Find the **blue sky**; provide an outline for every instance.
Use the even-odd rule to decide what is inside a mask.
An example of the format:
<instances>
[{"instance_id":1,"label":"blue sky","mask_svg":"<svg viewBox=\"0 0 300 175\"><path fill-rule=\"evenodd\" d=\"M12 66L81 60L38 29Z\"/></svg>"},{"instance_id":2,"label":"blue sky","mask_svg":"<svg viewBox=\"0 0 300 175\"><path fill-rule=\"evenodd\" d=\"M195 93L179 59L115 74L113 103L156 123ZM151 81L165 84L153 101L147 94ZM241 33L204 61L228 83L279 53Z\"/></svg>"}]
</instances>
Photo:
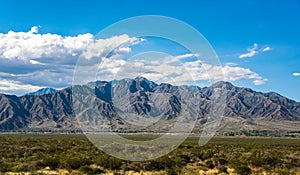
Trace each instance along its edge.
<instances>
[{"instance_id":1,"label":"blue sky","mask_svg":"<svg viewBox=\"0 0 300 175\"><path fill-rule=\"evenodd\" d=\"M11 30L17 32L27 32L34 26L40 26L35 33L49 33L61 36L75 36L88 33L95 35L107 26L126 18L141 15L160 15L167 16L181 20L189 24L202 33L215 50L223 66L227 65L250 70L260 76L261 83L253 83L254 79L247 77L234 81L234 85L249 87L257 91L275 91L294 100L300 101L299 85L300 80L300 56L300 1L295 0L275 2L257 0L247 1L234 0L212 1L157 1L142 1L138 0L128 1L96 1L46 0L42 1L32 0L7 0L1 2L0 11L0 33L8 38L6 34ZM52 86L56 88L61 88L68 85L71 76L60 76L66 72L72 72L72 67L76 62L74 55L74 60L68 59L61 59L61 55L53 54L59 58L43 60L43 64L31 64L37 59L29 60L30 66L26 62L27 57L14 62L15 57L0 58L0 79L4 85L0 86L0 92L5 93L12 93L21 94L25 92L22 86L30 90L40 86ZM48 62L65 65L59 69L53 70L47 67ZM53 73L52 80L44 78ZM14 90L8 89L14 85ZM28 78L34 76L38 78Z\"/></svg>"}]
</instances>

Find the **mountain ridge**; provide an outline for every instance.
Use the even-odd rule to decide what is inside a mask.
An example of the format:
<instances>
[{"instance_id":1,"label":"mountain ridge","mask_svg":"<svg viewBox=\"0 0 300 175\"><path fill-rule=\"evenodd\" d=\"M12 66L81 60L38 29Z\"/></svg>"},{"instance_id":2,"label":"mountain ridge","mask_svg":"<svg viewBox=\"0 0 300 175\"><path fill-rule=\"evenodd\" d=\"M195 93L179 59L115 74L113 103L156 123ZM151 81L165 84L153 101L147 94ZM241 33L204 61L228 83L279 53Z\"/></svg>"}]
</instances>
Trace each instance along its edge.
<instances>
[{"instance_id":1,"label":"mountain ridge","mask_svg":"<svg viewBox=\"0 0 300 175\"><path fill-rule=\"evenodd\" d=\"M215 83L208 87L189 86L185 85L180 86L176 86L166 83L157 84L143 77L138 77L134 79L126 79L110 81L98 81L85 85L78 85L66 88L49 94L33 95L28 94L18 97L14 95L10 95L0 94L0 130L6 131L23 130L52 130L56 131L65 130L80 130L76 114L78 114L77 108L81 110L79 119L85 120L85 122L91 123L100 121L88 114L83 104L91 100L94 100L98 111L93 116L101 115L107 123L111 129L124 131L136 129L138 130L165 131L169 130L172 126L172 121L177 119L181 111L184 110L184 104L187 103L198 111L196 115L198 122L194 129L200 131L208 117L211 107L213 95L218 90L223 89L227 94L227 98L224 111L224 117L219 128L220 132L226 132L234 130L265 130L288 131L296 131L300 123L300 103L282 96L278 93L272 92L267 93L257 92L249 88L237 87L231 83L222 81ZM149 128L141 126L155 120L160 113L163 124L154 124ZM81 94L93 94L95 99L88 99L84 96L74 96L74 89L78 90ZM140 122L141 127L135 127L133 122ZM150 116L151 121L146 117L142 116ZM197 99L191 100L197 95ZM120 115L126 114L125 118Z\"/></svg>"}]
</instances>

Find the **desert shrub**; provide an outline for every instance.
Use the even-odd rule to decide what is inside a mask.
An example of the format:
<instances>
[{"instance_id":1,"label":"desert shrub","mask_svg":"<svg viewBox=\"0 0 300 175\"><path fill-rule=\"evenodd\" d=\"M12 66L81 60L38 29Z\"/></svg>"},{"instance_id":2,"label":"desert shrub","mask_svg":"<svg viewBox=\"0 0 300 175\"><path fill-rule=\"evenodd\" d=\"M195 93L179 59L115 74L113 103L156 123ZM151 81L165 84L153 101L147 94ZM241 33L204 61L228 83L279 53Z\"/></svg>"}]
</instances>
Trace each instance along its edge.
<instances>
[{"instance_id":1,"label":"desert shrub","mask_svg":"<svg viewBox=\"0 0 300 175\"><path fill-rule=\"evenodd\" d=\"M216 161L221 165L226 165L228 162L229 161L224 158L218 158Z\"/></svg>"},{"instance_id":2,"label":"desert shrub","mask_svg":"<svg viewBox=\"0 0 300 175\"><path fill-rule=\"evenodd\" d=\"M249 159L250 164L253 166L259 167L260 166L264 164L265 163L263 159L263 155L261 151L257 151L253 152Z\"/></svg>"},{"instance_id":3,"label":"desert shrub","mask_svg":"<svg viewBox=\"0 0 300 175\"><path fill-rule=\"evenodd\" d=\"M208 160L205 162L207 167L211 169L213 169L215 166L212 160Z\"/></svg>"},{"instance_id":4,"label":"desert shrub","mask_svg":"<svg viewBox=\"0 0 300 175\"><path fill-rule=\"evenodd\" d=\"M196 150L193 152L195 157L196 158L203 161L204 160L205 160L203 151L197 150Z\"/></svg>"},{"instance_id":5,"label":"desert shrub","mask_svg":"<svg viewBox=\"0 0 300 175\"><path fill-rule=\"evenodd\" d=\"M52 157L53 156L48 156L44 158L42 162L41 166L45 166L43 167L49 166L50 168L50 169L54 170L58 168L59 164L58 158L54 156Z\"/></svg>"},{"instance_id":6,"label":"desert shrub","mask_svg":"<svg viewBox=\"0 0 300 175\"><path fill-rule=\"evenodd\" d=\"M0 161L0 172L6 172L10 170L10 167L7 163L3 162Z\"/></svg>"},{"instance_id":7,"label":"desert shrub","mask_svg":"<svg viewBox=\"0 0 300 175\"><path fill-rule=\"evenodd\" d=\"M179 162L180 162L184 164L185 166L187 162L188 164L191 160L192 156L187 154L184 154L180 155L180 157L175 157L175 159L178 159L174 161Z\"/></svg>"},{"instance_id":8,"label":"desert shrub","mask_svg":"<svg viewBox=\"0 0 300 175\"><path fill-rule=\"evenodd\" d=\"M156 171L163 170L164 168L163 164L162 164L156 160L152 160L148 162L147 162L145 166L145 170L149 171L153 170Z\"/></svg>"},{"instance_id":9,"label":"desert shrub","mask_svg":"<svg viewBox=\"0 0 300 175\"><path fill-rule=\"evenodd\" d=\"M281 161L278 155L274 154L269 154L265 157L264 158L265 165L269 166L270 167L275 168L279 163L280 165Z\"/></svg>"},{"instance_id":10,"label":"desert shrub","mask_svg":"<svg viewBox=\"0 0 300 175\"><path fill-rule=\"evenodd\" d=\"M206 150L203 152L202 159L203 160L209 159L213 157L214 155L214 151L209 149L207 150Z\"/></svg>"},{"instance_id":11,"label":"desert shrub","mask_svg":"<svg viewBox=\"0 0 300 175\"><path fill-rule=\"evenodd\" d=\"M16 172L22 171L23 165L23 163L18 163L12 167L11 170L11 171Z\"/></svg>"},{"instance_id":12,"label":"desert shrub","mask_svg":"<svg viewBox=\"0 0 300 175\"><path fill-rule=\"evenodd\" d=\"M234 168L237 174L242 175L250 175L251 174L251 170L247 165L243 164L238 164L240 165L235 165Z\"/></svg>"},{"instance_id":13,"label":"desert shrub","mask_svg":"<svg viewBox=\"0 0 300 175\"><path fill-rule=\"evenodd\" d=\"M75 170L73 169L78 169L83 165L85 164L81 162L80 158L76 157L71 157L73 158L67 158L65 161L65 167L68 169Z\"/></svg>"},{"instance_id":14,"label":"desert shrub","mask_svg":"<svg viewBox=\"0 0 300 175\"><path fill-rule=\"evenodd\" d=\"M161 163L164 168L164 169L168 170L166 169L175 169L176 167L176 163L173 158L166 156L160 158L157 160Z\"/></svg>"},{"instance_id":15,"label":"desert shrub","mask_svg":"<svg viewBox=\"0 0 300 175\"><path fill-rule=\"evenodd\" d=\"M219 171L219 172L223 173L227 173L227 167L223 165L218 165L217 168Z\"/></svg>"},{"instance_id":16,"label":"desert shrub","mask_svg":"<svg viewBox=\"0 0 300 175\"><path fill-rule=\"evenodd\" d=\"M292 172L291 173L288 169L284 168L277 168L275 172L279 175L296 175L296 173Z\"/></svg>"},{"instance_id":17,"label":"desert shrub","mask_svg":"<svg viewBox=\"0 0 300 175\"><path fill-rule=\"evenodd\" d=\"M87 165L83 165L85 166L81 166L79 169L79 171L85 173L83 174L92 175L104 173L106 172L99 168L93 168Z\"/></svg>"},{"instance_id":18,"label":"desert shrub","mask_svg":"<svg viewBox=\"0 0 300 175\"><path fill-rule=\"evenodd\" d=\"M109 156L105 154L102 155L98 157L97 156L96 164L107 169L114 170L120 170L123 163L122 160L119 159L111 156Z\"/></svg>"},{"instance_id":19,"label":"desert shrub","mask_svg":"<svg viewBox=\"0 0 300 175\"><path fill-rule=\"evenodd\" d=\"M66 168L70 170L76 170L80 168L82 166L86 165L90 165L91 163L92 162L86 159L87 158L72 156L74 157L68 157L64 159L63 158L61 165L63 166L60 168Z\"/></svg>"},{"instance_id":20,"label":"desert shrub","mask_svg":"<svg viewBox=\"0 0 300 175\"><path fill-rule=\"evenodd\" d=\"M22 163L22 165L19 170L20 171L26 172L30 172L41 169L42 168L44 168L44 166L41 167L40 164L41 161L32 161L30 162Z\"/></svg>"},{"instance_id":21,"label":"desert shrub","mask_svg":"<svg viewBox=\"0 0 300 175\"><path fill-rule=\"evenodd\" d=\"M169 169L167 171L167 175L177 175L181 172L179 170Z\"/></svg>"}]
</instances>

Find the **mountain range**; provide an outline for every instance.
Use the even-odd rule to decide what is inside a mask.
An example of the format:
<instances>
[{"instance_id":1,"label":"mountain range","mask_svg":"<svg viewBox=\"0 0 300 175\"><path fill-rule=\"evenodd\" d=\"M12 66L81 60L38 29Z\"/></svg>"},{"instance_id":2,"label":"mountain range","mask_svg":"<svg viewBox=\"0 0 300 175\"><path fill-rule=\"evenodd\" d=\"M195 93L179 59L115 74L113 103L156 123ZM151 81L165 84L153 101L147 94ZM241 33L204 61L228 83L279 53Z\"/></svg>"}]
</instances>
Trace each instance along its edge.
<instances>
[{"instance_id":1,"label":"mountain range","mask_svg":"<svg viewBox=\"0 0 300 175\"><path fill-rule=\"evenodd\" d=\"M18 97L13 95L0 94L0 130L5 131L77 131L81 129L86 130L104 128L120 131L140 131L163 132L170 130L178 120L192 121L196 121L193 132L200 132L203 128L211 115L218 115L211 113L214 103L215 95L221 91L226 93L226 101L224 101L224 112L219 126L218 124L218 133L242 131L274 131L281 132L300 131L300 103L284 97L279 94L274 92L264 93L254 91L248 88L237 87L230 83L221 81L214 84L208 87L188 86L176 86L166 83L159 84L142 77L138 77L134 79L126 79L110 81L98 81L82 85L77 85L60 90L50 89L43 89L37 92Z\"/></svg>"}]
</instances>

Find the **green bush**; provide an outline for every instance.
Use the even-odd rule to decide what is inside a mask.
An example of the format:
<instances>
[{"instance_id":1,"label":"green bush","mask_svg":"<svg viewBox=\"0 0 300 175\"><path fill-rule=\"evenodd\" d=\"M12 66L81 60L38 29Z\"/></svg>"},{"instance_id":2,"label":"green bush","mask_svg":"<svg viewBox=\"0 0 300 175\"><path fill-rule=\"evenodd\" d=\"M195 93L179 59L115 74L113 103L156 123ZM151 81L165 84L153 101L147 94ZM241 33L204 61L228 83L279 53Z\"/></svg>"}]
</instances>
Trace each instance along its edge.
<instances>
[{"instance_id":1,"label":"green bush","mask_svg":"<svg viewBox=\"0 0 300 175\"><path fill-rule=\"evenodd\" d=\"M207 167L211 169L213 169L215 166L212 160L208 160L205 162Z\"/></svg>"},{"instance_id":2,"label":"green bush","mask_svg":"<svg viewBox=\"0 0 300 175\"><path fill-rule=\"evenodd\" d=\"M217 168L221 173L227 173L227 167L223 165L218 165Z\"/></svg>"},{"instance_id":3,"label":"green bush","mask_svg":"<svg viewBox=\"0 0 300 175\"><path fill-rule=\"evenodd\" d=\"M58 158L56 157L51 157L50 155L46 157L45 157L42 162L42 164L44 167L49 166L51 170L54 170L58 168L59 164Z\"/></svg>"},{"instance_id":4,"label":"green bush","mask_svg":"<svg viewBox=\"0 0 300 175\"><path fill-rule=\"evenodd\" d=\"M7 163L3 162L0 161L0 172L6 172L10 170L10 167Z\"/></svg>"},{"instance_id":5,"label":"green bush","mask_svg":"<svg viewBox=\"0 0 300 175\"><path fill-rule=\"evenodd\" d=\"M79 169L79 171L80 171L88 175L92 175L104 173L106 172L99 168L93 168L87 165L83 165L85 166L81 166Z\"/></svg>"},{"instance_id":6,"label":"green bush","mask_svg":"<svg viewBox=\"0 0 300 175\"><path fill-rule=\"evenodd\" d=\"M221 165L226 165L228 162L229 161L224 158L218 158L216 161Z\"/></svg>"},{"instance_id":7,"label":"green bush","mask_svg":"<svg viewBox=\"0 0 300 175\"><path fill-rule=\"evenodd\" d=\"M176 170L172 169L168 169L167 171L167 175L180 175L178 174L181 173Z\"/></svg>"},{"instance_id":8,"label":"green bush","mask_svg":"<svg viewBox=\"0 0 300 175\"><path fill-rule=\"evenodd\" d=\"M121 167L123 163L122 160L119 159L114 157L110 156L104 154L104 155L98 157L96 161L96 164L107 169L114 170L119 170Z\"/></svg>"},{"instance_id":9,"label":"green bush","mask_svg":"<svg viewBox=\"0 0 300 175\"><path fill-rule=\"evenodd\" d=\"M248 166L244 164L239 164L241 165L236 165L234 168L237 174L242 175L250 175L251 174L251 170Z\"/></svg>"},{"instance_id":10,"label":"green bush","mask_svg":"<svg viewBox=\"0 0 300 175\"><path fill-rule=\"evenodd\" d=\"M156 160L150 160L145 166L145 170L149 171L153 170L151 171L159 171L164 169L164 168L163 164L162 164Z\"/></svg>"}]
</instances>

